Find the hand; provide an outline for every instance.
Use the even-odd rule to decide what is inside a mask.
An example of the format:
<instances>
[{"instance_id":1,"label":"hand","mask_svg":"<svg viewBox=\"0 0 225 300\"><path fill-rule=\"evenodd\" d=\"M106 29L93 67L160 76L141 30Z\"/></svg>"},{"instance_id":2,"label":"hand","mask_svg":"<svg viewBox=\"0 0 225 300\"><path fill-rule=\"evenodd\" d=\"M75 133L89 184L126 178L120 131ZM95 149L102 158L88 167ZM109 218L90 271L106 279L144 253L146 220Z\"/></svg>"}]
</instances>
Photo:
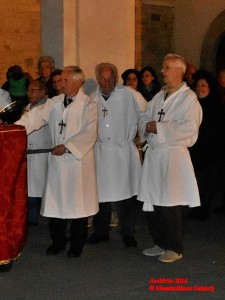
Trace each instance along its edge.
<instances>
[{"instance_id":1,"label":"hand","mask_svg":"<svg viewBox=\"0 0 225 300\"><path fill-rule=\"evenodd\" d=\"M142 146L142 141L141 143L140 138L141 137L137 136L136 137L134 140L134 142L138 149L140 149Z\"/></svg>"},{"instance_id":2,"label":"hand","mask_svg":"<svg viewBox=\"0 0 225 300\"><path fill-rule=\"evenodd\" d=\"M52 154L55 155L60 156L64 154L65 152L66 147L62 144L55 146L52 151Z\"/></svg>"},{"instance_id":3,"label":"hand","mask_svg":"<svg viewBox=\"0 0 225 300\"><path fill-rule=\"evenodd\" d=\"M156 121L149 121L151 122L147 122L146 125L146 132L151 133L157 134L157 132Z\"/></svg>"}]
</instances>

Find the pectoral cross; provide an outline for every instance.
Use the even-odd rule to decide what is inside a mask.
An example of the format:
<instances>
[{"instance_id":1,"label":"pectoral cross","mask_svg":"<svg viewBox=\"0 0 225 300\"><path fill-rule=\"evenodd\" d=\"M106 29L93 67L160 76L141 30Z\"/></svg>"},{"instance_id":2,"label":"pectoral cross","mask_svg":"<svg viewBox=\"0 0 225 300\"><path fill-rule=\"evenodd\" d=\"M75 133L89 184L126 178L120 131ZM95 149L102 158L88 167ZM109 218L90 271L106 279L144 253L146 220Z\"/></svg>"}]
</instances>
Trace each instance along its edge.
<instances>
[{"instance_id":1,"label":"pectoral cross","mask_svg":"<svg viewBox=\"0 0 225 300\"><path fill-rule=\"evenodd\" d=\"M61 126L60 131L59 133L62 134L63 127L66 127L66 124L62 122L64 121L62 119L61 122L57 125Z\"/></svg>"},{"instance_id":2,"label":"pectoral cross","mask_svg":"<svg viewBox=\"0 0 225 300\"><path fill-rule=\"evenodd\" d=\"M108 113L108 111L105 107L102 111L103 113L103 117L105 117Z\"/></svg>"},{"instance_id":3,"label":"pectoral cross","mask_svg":"<svg viewBox=\"0 0 225 300\"><path fill-rule=\"evenodd\" d=\"M163 107L160 112L158 112L159 117L158 122L160 122L163 115L165 115L165 112L163 111Z\"/></svg>"}]
</instances>

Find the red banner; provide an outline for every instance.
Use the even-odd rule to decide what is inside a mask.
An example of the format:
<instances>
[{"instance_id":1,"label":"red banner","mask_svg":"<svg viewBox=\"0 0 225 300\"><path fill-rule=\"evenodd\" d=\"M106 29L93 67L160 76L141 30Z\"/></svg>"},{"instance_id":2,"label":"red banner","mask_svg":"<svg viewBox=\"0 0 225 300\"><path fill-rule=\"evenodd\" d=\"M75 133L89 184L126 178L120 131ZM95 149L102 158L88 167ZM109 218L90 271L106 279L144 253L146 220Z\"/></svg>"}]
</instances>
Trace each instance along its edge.
<instances>
[{"instance_id":1,"label":"red banner","mask_svg":"<svg viewBox=\"0 0 225 300\"><path fill-rule=\"evenodd\" d=\"M27 137L25 127L18 125L0 125L0 194L0 265L4 264L16 259L19 256L26 241L27 198L27 172L26 159Z\"/></svg>"}]
</instances>

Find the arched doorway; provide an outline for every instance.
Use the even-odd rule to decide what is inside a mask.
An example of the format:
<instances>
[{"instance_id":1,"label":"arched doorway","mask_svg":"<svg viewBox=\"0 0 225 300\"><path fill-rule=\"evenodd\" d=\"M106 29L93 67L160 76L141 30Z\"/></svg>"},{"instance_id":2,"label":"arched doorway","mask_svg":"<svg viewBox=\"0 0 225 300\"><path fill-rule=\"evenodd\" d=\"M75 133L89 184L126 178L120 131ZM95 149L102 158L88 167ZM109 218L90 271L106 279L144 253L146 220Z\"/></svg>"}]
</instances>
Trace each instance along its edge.
<instances>
[{"instance_id":1,"label":"arched doorway","mask_svg":"<svg viewBox=\"0 0 225 300\"><path fill-rule=\"evenodd\" d=\"M224 69L225 69L225 31L218 40L218 44L216 58L216 72L218 73L219 70Z\"/></svg>"},{"instance_id":2,"label":"arched doorway","mask_svg":"<svg viewBox=\"0 0 225 300\"><path fill-rule=\"evenodd\" d=\"M223 12L219 14L215 20L211 23L208 30L206 34L202 45L200 63L200 68L204 68L212 72L216 75L217 70L218 72L219 65L224 64L225 64L225 54L224 56L225 50L225 9Z\"/></svg>"}]
</instances>

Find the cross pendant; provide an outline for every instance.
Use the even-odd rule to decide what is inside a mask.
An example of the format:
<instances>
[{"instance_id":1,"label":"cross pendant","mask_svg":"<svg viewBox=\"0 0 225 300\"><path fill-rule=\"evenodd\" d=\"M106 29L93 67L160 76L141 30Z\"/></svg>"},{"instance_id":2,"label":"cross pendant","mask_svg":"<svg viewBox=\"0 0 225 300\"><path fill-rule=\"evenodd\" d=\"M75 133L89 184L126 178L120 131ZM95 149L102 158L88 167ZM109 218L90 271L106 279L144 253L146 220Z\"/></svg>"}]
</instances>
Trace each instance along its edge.
<instances>
[{"instance_id":1,"label":"cross pendant","mask_svg":"<svg viewBox=\"0 0 225 300\"><path fill-rule=\"evenodd\" d=\"M163 115L165 115L165 112L163 111L163 107L160 112L158 112L159 117L158 122L160 122Z\"/></svg>"},{"instance_id":2,"label":"cross pendant","mask_svg":"<svg viewBox=\"0 0 225 300\"><path fill-rule=\"evenodd\" d=\"M105 107L102 111L103 113L103 117L105 117L108 113L108 111Z\"/></svg>"},{"instance_id":3,"label":"cross pendant","mask_svg":"<svg viewBox=\"0 0 225 300\"><path fill-rule=\"evenodd\" d=\"M62 119L61 122L57 125L61 126L60 131L59 133L62 134L63 127L66 127L66 124L62 122L64 121Z\"/></svg>"}]
</instances>

